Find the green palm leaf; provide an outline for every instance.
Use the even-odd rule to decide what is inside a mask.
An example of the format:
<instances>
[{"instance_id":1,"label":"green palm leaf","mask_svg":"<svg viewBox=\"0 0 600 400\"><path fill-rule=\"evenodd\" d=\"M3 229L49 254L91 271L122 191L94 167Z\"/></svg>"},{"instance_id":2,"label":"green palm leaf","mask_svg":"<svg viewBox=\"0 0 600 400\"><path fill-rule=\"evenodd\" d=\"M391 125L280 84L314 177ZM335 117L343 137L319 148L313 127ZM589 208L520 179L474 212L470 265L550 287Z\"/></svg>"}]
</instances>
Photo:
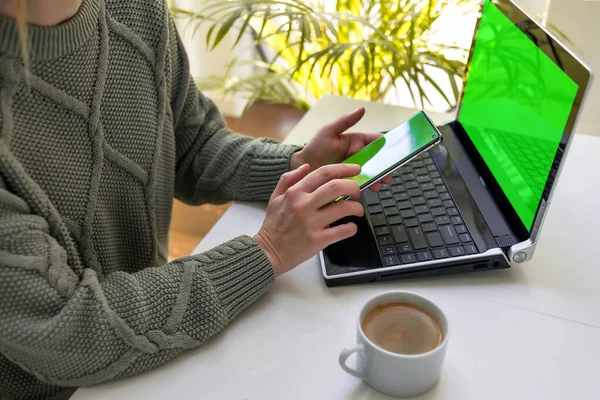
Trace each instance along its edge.
<instances>
[{"instance_id":1,"label":"green palm leaf","mask_svg":"<svg viewBox=\"0 0 600 400\"><path fill-rule=\"evenodd\" d=\"M228 67L224 76L198 80L198 86L216 88L225 94L245 93L250 105L253 101L284 102L308 110L311 101L328 93L381 102L390 90L399 90L398 82L405 82L410 99L420 108L430 103L429 94L437 92L451 108L460 94L456 79L462 76L468 50L451 43L433 43L430 39L436 28L435 23L448 7L460 7L465 23L473 23L480 0L334 0L331 8L326 8L323 0L209 0L197 13L173 8L174 15L184 19L196 29L202 24L209 25L206 41L208 48L213 49L222 44L226 35L233 34L235 48L245 35L251 35L256 46L261 46L267 59L259 60L237 59ZM252 65L256 72L248 77L238 77L233 74L235 65ZM427 73L432 66L444 72L435 78ZM441 79L450 81L448 93L444 91Z\"/></svg>"}]
</instances>

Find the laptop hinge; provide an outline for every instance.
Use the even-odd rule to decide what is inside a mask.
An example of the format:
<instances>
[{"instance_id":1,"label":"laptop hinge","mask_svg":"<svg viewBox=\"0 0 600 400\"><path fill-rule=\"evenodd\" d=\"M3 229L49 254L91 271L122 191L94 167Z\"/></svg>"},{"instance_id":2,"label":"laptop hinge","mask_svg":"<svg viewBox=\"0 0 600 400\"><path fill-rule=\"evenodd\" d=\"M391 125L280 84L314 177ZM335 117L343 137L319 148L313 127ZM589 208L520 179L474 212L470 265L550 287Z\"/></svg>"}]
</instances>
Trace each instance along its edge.
<instances>
[{"instance_id":1,"label":"laptop hinge","mask_svg":"<svg viewBox=\"0 0 600 400\"><path fill-rule=\"evenodd\" d=\"M508 235L504 236L496 236L495 238L496 242L500 248L504 248L509 247L519 242L519 239L514 235Z\"/></svg>"}]
</instances>

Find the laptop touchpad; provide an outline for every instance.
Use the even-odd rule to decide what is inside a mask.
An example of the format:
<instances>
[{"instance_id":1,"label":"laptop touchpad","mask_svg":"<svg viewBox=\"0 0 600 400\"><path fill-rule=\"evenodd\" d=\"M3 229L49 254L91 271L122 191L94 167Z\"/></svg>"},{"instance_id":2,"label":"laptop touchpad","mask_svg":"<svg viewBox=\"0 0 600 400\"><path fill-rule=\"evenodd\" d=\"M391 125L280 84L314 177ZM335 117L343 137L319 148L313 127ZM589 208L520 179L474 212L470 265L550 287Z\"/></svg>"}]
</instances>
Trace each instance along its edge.
<instances>
[{"instance_id":1,"label":"laptop touchpad","mask_svg":"<svg viewBox=\"0 0 600 400\"><path fill-rule=\"evenodd\" d=\"M381 263L380 258L372 232L365 217L352 217L341 220L332 225L344 224L342 223L352 222L356 224L358 228L358 233L354 236L334 244L324 250L324 255L327 260L328 268L331 264L337 267L345 267L352 270L356 268L364 269L367 268L377 268L381 267ZM346 269L344 272L350 272ZM342 273L342 271L337 272Z\"/></svg>"}]
</instances>

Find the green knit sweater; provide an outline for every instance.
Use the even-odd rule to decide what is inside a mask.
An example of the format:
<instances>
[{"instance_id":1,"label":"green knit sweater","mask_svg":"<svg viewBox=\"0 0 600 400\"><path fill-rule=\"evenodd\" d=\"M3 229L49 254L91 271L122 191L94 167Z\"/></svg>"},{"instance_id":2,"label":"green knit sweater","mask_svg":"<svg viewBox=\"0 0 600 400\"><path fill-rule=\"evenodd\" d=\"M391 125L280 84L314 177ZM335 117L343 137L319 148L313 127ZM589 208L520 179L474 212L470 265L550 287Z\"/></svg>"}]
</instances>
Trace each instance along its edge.
<instances>
[{"instance_id":1,"label":"green knit sweater","mask_svg":"<svg viewBox=\"0 0 600 400\"><path fill-rule=\"evenodd\" d=\"M20 61L17 30L13 20L0 17L0 398L31 399L68 398L76 387L125 377L156 367L214 336L264 292L275 276L267 256L252 238L243 235L205 253L167 262L168 233L173 196L189 204L268 199L282 173L288 171L291 153L298 148L232 134L211 101L198 92L189 74L188 60L167 7L161 0L85 0L75 17L56 27L30 27L31 64L27 72Z\"/></svg>"}]
</instances>

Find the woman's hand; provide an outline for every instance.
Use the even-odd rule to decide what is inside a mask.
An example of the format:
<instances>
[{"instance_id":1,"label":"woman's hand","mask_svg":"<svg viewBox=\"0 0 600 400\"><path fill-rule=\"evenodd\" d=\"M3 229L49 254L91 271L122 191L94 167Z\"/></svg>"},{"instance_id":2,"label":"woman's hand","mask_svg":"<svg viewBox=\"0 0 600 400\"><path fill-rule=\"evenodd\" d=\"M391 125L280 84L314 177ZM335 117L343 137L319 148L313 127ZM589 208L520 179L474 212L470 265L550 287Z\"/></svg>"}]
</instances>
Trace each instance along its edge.
<instances>
[{"instance_id":1,"label":"woman's hand","mask_svg":"<svg viewBox=\"0 0 600 400\"><path fill-rule=\"evenodd\" d=\"M312 140L300 151L292 155L290 162L290 169L293 170L306 163L310 166L311 170L315 170L322 166L341 162L381 136L381 133L343 133L361 120L365 113L364 106L354 111L339 118L331 123L324 126L320 129ZM380 189L380 184L377 183L369 187L376 192ZM383 183L391 183L391 176L388 176L383 179Z\"/></svg>"},{"instance_id":2,"label":"woman's hand","mask_svg":"<svg viewBox=\"0 0 600 400\"><path fill-rule=\"evenodd\" d=\"M300 167L283 175L270 199L265 219L261 228L254 238L266 253L277 275L288 271L310 258L329 245L352 236L357 232L357 226L353 223L347 223L332 227L329 225L347 216L362 216L364 212L362 205L356 201L346 200L331 204L331 202L341 196L360 197L360 189L355 181L342 179L360 174L360 167L352 164L336 164L321 167L311 173L307 163Z\"/></svg>"}]
</instances>

